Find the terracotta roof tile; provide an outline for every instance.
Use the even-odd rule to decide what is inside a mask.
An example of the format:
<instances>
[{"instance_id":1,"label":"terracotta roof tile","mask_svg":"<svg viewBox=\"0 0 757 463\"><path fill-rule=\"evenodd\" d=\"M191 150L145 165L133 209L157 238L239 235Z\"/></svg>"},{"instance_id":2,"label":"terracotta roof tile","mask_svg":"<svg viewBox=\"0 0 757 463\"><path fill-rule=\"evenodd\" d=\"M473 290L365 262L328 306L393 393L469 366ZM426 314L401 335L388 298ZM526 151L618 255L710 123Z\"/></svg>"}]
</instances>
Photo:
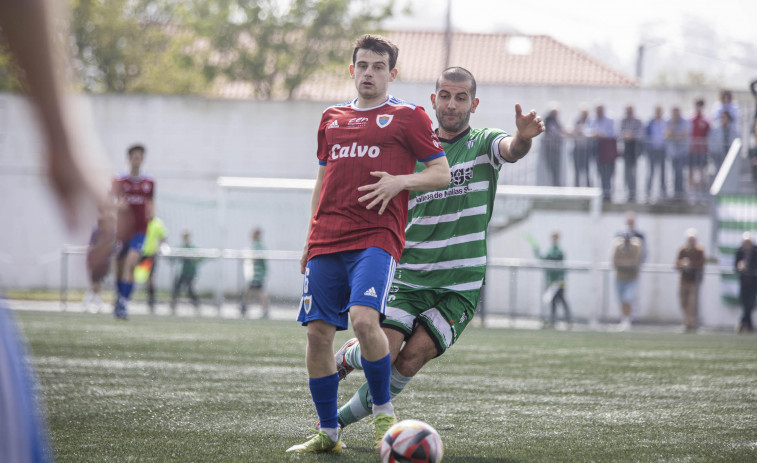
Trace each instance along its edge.
<instances>
[{"instance_id":1,"label":"terracotta roof tile","mask_svg":"<svg viewBox=\"0 0 757 463\"><path fill-rule=\"evenodd\" d=\"M478 84L622 87L633 87L639 85L635 80L580 51L561 43L546 35L483 34L457 32L452 34L450 64L464 67L475 74ZM398 80L409 82L434 82L445 66L445 33L433 31L394 31L384 34L399 46L400 50L397 66L399 73ZM339 73L329 72L316 75L300 87L294 94L294 99L324 101L345 101L355 96L354 82ZM234 90L235 97L239 97L241 87L237 86Z\"/></svg>"}]
</instances>

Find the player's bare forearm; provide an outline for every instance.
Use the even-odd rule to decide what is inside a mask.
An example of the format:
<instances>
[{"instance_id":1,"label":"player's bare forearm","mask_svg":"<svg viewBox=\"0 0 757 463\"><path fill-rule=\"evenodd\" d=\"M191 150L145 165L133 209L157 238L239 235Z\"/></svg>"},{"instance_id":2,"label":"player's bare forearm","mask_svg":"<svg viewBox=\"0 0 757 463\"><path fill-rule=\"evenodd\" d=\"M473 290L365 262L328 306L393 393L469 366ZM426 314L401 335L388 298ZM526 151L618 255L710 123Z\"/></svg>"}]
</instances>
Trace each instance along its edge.
<instances>
[{"instance_id":1,"label":"player's bare forearm","mask_svg":"<svg viewBox=\"0 0 757 463\"><path fill-rule=\"evenodd\" d=\"M450 180L449 166L445 156L430 161L425 163L426 169L418 173L406 175L392 175L386 172L371 172L371 175L379 178L379 182L358 187L358 191L368 192L357 200L361 203L367 203L366 209L370 209L380 204L379 215L383 213L390 201L400 192L404 190L417 191L426 191L440 188L448 184Z\"/></svg>"},{"instance_id":2,"label":"player's bare forearm","mask_svg":"<svg viewBox=\"0 0 757 463\"><path fill-rule=\"evenodd\" d=\"M309 237L313 219L318 206L325 170L325 166L319 166L319 168L311 199L311 210L307 230L303 252L300 263L301 265L301 273L304 274L307 262L308 246Z\"/></svg>"},{"instance_id":3,"label":"player's bare forearm","mask_svg":"<svg viewBox=\"0 0 757 463\"><path fill-rule=\"evenodd\" d=\"M517 130L515 136L506 138L502 141L506 143L506 148L503 152L503 157L510 162L516 162L526 156L530 150L532 145L532 139L527 139L520 137Z\"/></svg>"},{"instance_id":4,"label":"player's bare forearm","mask_svg":"<svg viewBox=\"0 0 757 463\"><path fill-rule=\"evenodd\" d=\"M423 171L405 176L405 189L411 191L427 191L441 188L449 184L451 178L449 165L446 156L442 156L424 164L425 168Z\"/></svg>"}]
</instances>

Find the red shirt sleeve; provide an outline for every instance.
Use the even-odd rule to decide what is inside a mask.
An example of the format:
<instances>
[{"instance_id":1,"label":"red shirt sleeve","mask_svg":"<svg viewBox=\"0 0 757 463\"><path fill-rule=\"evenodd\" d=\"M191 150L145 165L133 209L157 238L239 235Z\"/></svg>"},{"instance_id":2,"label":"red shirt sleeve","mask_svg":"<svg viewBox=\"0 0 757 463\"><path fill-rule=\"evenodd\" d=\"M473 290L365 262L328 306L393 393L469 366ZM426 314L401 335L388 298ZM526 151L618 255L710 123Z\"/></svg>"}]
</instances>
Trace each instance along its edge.
<instances>
[{"instance_id":1,"label":"red shirt sleeve","mask_svg":"<svg viewBox=\"0 0 757 463\"><path fill-rule=\"evenodd\" d=\"M441 144L433 129L431 120L422 106L417 106L411 116L406 133L407 140L409 144L409 149L420 162L427 162L442 156L445 154Z\"/></svg>"},{"instance_id":2,"label":"red shirt sleeve","mask_svg":"<svg viewBox=\"0 0 757 463\"><path fill-rule=\"evenodd\" d=\"M328 116L328 111L323 113L321 121L319 127L317 137L318 146L317 151L317 156L319 161L319 165L323 166L326 165L329 154L327 141L326 140L326 123Z\"/></svg>"}]
</instances>

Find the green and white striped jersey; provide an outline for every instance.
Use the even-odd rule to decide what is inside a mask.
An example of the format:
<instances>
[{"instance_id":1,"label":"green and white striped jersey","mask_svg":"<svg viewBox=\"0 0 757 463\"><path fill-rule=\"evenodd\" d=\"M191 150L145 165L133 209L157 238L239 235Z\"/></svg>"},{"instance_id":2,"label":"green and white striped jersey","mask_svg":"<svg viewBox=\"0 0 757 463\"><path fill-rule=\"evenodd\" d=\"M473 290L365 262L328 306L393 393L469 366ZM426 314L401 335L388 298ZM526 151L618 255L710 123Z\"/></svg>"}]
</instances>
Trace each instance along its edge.
<instances>
[{"instance_id":1,"label":"green and white striped jersey","mask_svg":"<svg viewBox=\"0 0 757 463\"><path fill-rule=\"evenodd\" d=\"M469 129L452 140L441 140L451 169L451 182L447 187L431 192L411 192L405 246L393 283L414 288L443 289L457 291L477 291L481 289L485 275L487 250L486 235L495 197L499 170L505 162L499 151L499 141L508 135L503 131L496 129ZM420 162L415 171L422 170L424 166Z\"/></svg>"}]
</instances>

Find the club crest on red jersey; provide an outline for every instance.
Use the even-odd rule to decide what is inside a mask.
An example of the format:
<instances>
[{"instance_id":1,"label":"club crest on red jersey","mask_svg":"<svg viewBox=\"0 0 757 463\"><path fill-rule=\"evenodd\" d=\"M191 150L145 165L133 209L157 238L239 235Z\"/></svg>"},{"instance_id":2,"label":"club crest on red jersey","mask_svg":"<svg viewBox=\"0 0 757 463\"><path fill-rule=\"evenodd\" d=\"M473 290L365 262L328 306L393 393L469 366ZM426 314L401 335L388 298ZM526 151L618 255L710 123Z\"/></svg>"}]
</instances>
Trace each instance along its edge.
<instances>
[{"instance_id":1,"label":"club crest on red jersey","mask_svg":"<svg viewBox=\"0 0 757 463\"><path fill-rule=\"evenodd\" d=\"M391 122L393 118L393 115L381 114L379 116L378 114L376 121L378 126L381 128L387 127Z\"/></svg>"}]
</instances>

